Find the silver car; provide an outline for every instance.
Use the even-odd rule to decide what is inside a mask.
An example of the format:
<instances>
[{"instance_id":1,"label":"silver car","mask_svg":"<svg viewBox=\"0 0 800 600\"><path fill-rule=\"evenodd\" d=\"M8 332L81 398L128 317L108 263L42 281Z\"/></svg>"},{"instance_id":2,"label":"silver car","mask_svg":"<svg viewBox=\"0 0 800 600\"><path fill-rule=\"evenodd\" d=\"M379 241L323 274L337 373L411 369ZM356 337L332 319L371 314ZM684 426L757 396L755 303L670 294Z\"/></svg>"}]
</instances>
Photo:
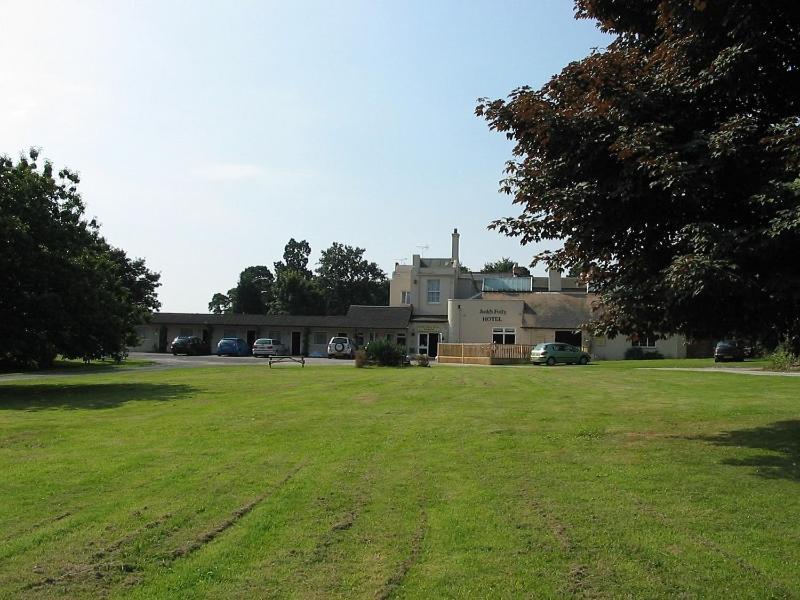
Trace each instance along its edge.
<instances>
[{"instance_id":1,"label":"silver car","mask_svg":"<svg viewBox=\"0 0 800 600\"><path fill-rule=\"evenodd\" d=\"M280 356L285 355L287 351L285 346L278 340L267 338L260 338L255 341L252 350L252 356L257 357Z\"/></svg>"},{"instance_id":2,"label":"silver car","mask_svg":"<svg viewBox=\"0 0 800 600\"><path fill-rule=\"evenodd\" d=\"M327 350L328 358L354 358L357 347L356 343L348 337L332 337L328 345Z\"/></svg>"}]
</instances>

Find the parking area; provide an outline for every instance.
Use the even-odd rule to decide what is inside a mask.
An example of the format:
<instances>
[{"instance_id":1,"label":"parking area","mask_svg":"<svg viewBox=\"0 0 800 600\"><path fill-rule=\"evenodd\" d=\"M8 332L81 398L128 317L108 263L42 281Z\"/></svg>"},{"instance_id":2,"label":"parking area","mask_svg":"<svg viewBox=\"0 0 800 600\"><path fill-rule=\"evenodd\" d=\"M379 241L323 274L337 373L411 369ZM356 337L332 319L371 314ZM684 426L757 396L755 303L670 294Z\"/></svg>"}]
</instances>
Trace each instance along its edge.
<instances>
[{"instance_id":1,"label":"parking area","mask_svg":"<svg viewBox=\"0 0 800 600\"><path fill-rule=\"evenodd\" d=\"M230 366L250 365L255 366L267 366L267 358L243 357L235 357L211 355L201 356L174 356L170 354L156 353L133 352L129 355L132 359L153 361L161 366L177 367ZM346 359L305 358L306 365L323 365L327 366L342 365L352 365L354 361ZM290 366L294 363L286 363L285 367Z\"/></svg>"}]
</instances>

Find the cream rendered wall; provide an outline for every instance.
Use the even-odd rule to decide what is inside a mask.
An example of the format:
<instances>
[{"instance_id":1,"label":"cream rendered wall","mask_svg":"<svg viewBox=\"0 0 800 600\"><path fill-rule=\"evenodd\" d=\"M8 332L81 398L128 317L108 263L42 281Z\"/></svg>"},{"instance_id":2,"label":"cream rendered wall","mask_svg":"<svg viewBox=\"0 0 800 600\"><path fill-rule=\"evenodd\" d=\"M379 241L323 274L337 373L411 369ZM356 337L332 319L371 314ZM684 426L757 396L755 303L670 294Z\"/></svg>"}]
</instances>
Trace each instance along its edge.
<instances>
[{"instance_id":1,"label":"cream rendered wall","mask_svg":"<svg viewBox=\"0 0 800 600\"><path fill-rule=\"evenodd\" d=\"M416 303L417 300L413 293L412 284L412 274L410 265L396 265L395 270L390 281L390 291L389 306L403 306L402 297L402 292L407 291L412 292L412 303Z\"/></svg>"},{"instance_id":2,"label":"cream rendered wall","mask_svg":"<svg viewBox=\"0 0 800 600\"><path fill-rule=\"evenodd\" d=\"M596 360L623 360L625 357L625 353L632 345L630 341L624 335L620 335L613 339L602 337L592 337L591 342L590 353ZM662 354L666 358L686 358L686 349L685 338L682 336L673 336L666 339L656 340L655 350Z\"/></svg>"},{"instance_id":3,"label":"cream rendered wall","mask_svg":"<svg viewBox=\"0 0 800 600\"><path fill-rule=\"evenodd\" d=\"M523 320L524 300L487 300L477 299L473 300L457 299L448 301L448 323L450 330L449 342L458 343L488 343L492 341L492 329L496 327L511 328L516 328L516 341L520 344L530 343L531 330L522 328Z\"/></svg>"},{"instance_id":4,"label":"cream rendered wall","mask_svg":"<svg viewBox=\"0 0 800 600\"><path fill-rule=\"evenodd\" d=\"M413 293L414 299L414 310L415 314L428 315L443 315L447 313L448 300L454 298L455 284L455 275L452 269L448 269L447 271L431 272L421 275L417 279L417 284ZM429 280L439 280L440 284L440 303L428 303L427 285Z\"/></svg>"}]
</instances>

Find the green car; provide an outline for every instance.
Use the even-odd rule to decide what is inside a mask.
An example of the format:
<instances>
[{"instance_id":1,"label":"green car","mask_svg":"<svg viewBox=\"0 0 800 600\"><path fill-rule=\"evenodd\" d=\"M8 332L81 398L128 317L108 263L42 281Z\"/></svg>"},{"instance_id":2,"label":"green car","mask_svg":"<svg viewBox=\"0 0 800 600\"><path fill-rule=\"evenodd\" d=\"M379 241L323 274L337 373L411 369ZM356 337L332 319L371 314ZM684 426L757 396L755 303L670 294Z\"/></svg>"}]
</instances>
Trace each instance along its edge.
<instances>
[{"instance_id":1,"label":"green car","mask_svg":"<svg viewBox=\"0 0 800 600\"><path fill-rule=\"evenodd\" d=\"M584 365L588 364L590 360L590 355L579 348L565 343L544 343L535 345L530 354L531 360L534 364L540 364L544 363L551 366L557 363L579 364Z\"/></svg>"}]
</instances>

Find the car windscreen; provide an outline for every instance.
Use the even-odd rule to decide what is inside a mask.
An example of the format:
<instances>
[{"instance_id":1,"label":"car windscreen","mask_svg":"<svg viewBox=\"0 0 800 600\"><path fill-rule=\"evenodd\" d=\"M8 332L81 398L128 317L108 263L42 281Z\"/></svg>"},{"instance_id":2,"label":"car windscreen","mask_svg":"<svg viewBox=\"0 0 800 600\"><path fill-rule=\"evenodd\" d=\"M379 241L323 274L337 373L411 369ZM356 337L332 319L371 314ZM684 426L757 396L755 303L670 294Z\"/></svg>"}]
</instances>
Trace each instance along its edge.
<instances>
[{"instance_id":1,"label":"car windscreen","mask_svg":"<svg viewBox=\"0 0 800 600\"><path fill-rule=\"evenodd\" d=\"M348 339L343 337L336 337L332 339L330 343L348 343Z\"/></svg>"},{"instance_id":2,"label":"car windscreen","mask_svg":"<svg viewBox=\"0 0 800 600\"><path fill-rule=\"evenodd\" d=\"M270 345L273 343L271 339L264 338L260 338L255 341L255 344L262 345Z\"/></svg>"}]
</instances>

